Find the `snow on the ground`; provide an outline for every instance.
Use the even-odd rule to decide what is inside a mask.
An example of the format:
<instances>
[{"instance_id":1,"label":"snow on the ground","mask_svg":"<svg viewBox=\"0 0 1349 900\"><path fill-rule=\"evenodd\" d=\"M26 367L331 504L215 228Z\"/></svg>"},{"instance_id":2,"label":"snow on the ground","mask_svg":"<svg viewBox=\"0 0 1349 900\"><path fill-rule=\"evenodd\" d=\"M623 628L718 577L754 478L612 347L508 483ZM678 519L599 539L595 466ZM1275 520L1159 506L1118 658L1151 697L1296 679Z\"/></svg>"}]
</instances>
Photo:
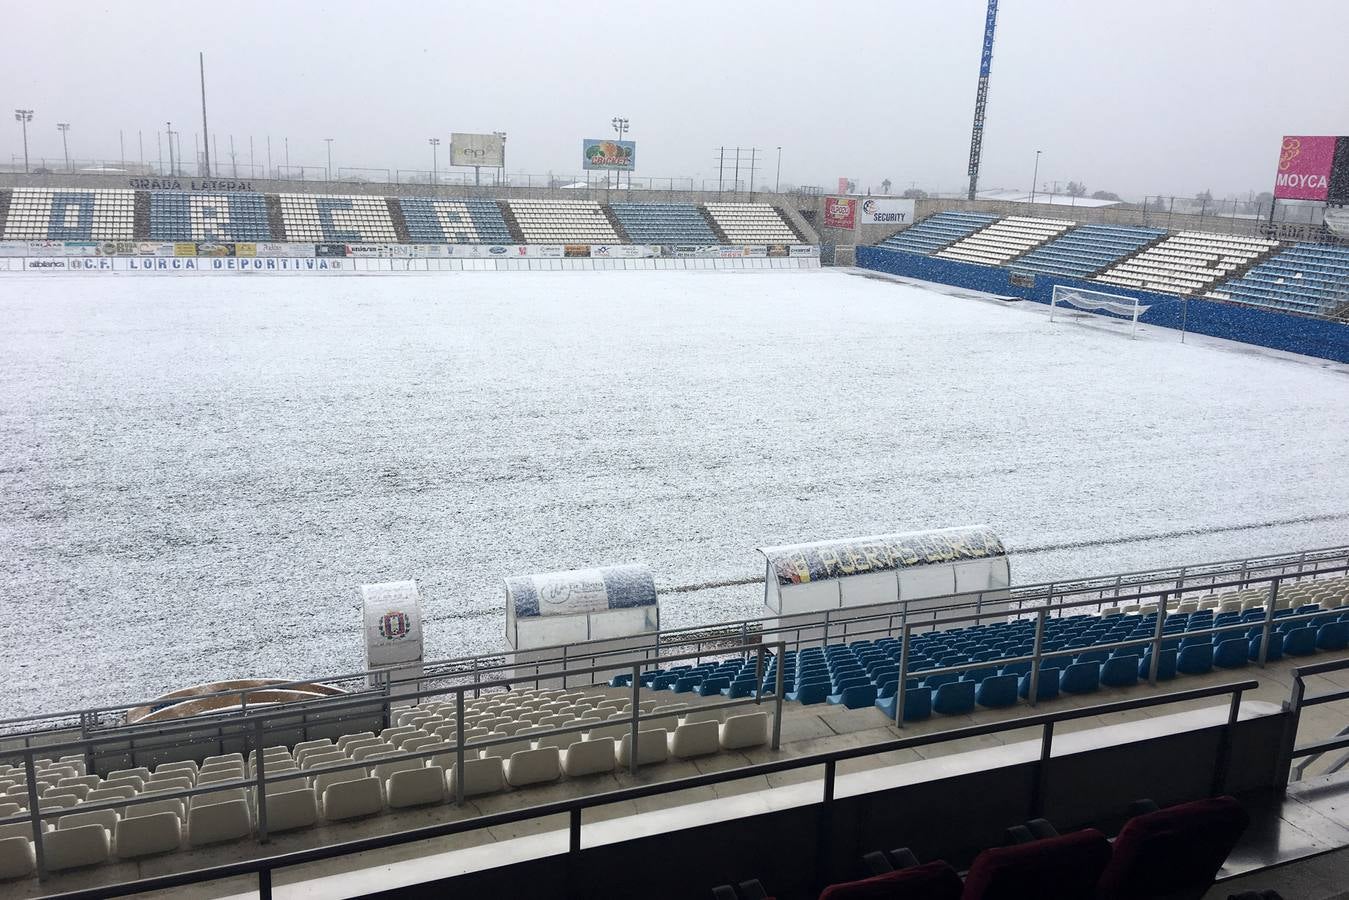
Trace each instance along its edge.
<instances>
[{"instance_id":1,"label":"snow on the ground","mask_svg":"<svg viewBox=\"0 0 1349 900\"><path fill-rule=\"evenodd\" d=\"M5 715L137 699L187 684L240 675L301 676L362 668L358 584L415 577L423 587L431 658L500 648L504 575L614 562L648 561L664 586L743 578L762 572L755 546L987 521L1007 540L1016 583L1343 543L1349 518L1349 376L1332 368L1150 330L1138 340L1075 320L1050 322L1034 306L957 298L906 285L827 271L795 273L662 272L492 273L416 277L196 279L13 277L0 282L0 560ZM662 620L668 627L757 614L762 588L745 585L667 596Z\"/></svg>"}]
</instances>

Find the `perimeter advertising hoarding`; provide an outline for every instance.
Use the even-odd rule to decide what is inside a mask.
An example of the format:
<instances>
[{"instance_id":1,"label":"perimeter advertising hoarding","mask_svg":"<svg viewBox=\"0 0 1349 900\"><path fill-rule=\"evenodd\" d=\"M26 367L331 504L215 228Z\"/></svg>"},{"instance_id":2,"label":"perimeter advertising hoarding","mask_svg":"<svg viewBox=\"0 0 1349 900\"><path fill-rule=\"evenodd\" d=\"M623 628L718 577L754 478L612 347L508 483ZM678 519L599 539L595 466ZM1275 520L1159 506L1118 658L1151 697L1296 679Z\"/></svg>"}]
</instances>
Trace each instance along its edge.
<instances>
[{"instance_id":1,"label":"perimeter advertising hoarding","mask_svg":"<svg viewBox=\"0 0 1349 900\"><path fill-rule=\"evenodd\" d=\"M879 198L865 198L860 203L858 219L860 225L907 225L913 223L915 211L915 201L911 199Z\"/></svg>"},{"instance_id":2,"label":"perimeter advertising hoarding","mask_svg":"<svg viewBox=\"0 0 1349 900\"><path fill-rule=\"evenodd\" d=\"M828 228L836 228L850 230L854 229L856 224L857 202L856 198L842 197L827 197L825 202L824 219L824 226Z\"/></svg>"},{"instance_id":3,"label":"perimeter advertising hoarding","mask_svg":"<svg viewBox=\"0 0 1349 900\"><path fill-rule=\"evenodd\" d=\"M1349 137L1325 136L1285 136L1282 141L1273 196L1280 199L1344 202L1349 199L1349 147Z\"/></svg>"},{"instance_id":4,"label":"perimeter advertising hoarding","mask_svg":"<svg viewBox=\"0 0 1349 900\"><path fill-rule=\"evenodd\" d=\"M584 139L583 144L583 169L588 170L604 170L633 171L635 167L635 141L616 141L601 139Z\"/></svg>"},{"instance_id":5,"label":"perimeter advertising hoarding","mask_svg":"<svg viewBox=\"0 0 1349 900\"><path fill-rule=\"evenodd\" d=\"M504 141L498 134L451 133L451 165L456 166L504 167Z\"/></svg>"}]
</instances>

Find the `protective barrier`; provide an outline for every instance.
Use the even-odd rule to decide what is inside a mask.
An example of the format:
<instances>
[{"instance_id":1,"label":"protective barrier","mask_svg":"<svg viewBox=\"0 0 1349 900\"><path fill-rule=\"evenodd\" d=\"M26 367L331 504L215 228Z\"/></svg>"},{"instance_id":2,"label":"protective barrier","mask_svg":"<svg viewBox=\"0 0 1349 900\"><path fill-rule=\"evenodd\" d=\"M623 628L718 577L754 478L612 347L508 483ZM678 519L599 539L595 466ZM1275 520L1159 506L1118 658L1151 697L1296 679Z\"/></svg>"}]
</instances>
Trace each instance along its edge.
<instances>
[{"instance_id":1,"label":"protective barrier","mask_svg":"<svg viewBox=\"0 0 1349 900\"><path fill-rule=\"evenodd\" d=\"M1178 296L1112 286L1111 291L1132 296L1151 307L1140 319L1141 324L1174 329L1186 328L1190 332L1336 361L1349 363L1349 324L1325 319L1299 317L1268 310L1194 298L1182 300ZM1003 267L985 266L871 247L857 247L857 265L862 268L1050 304L1055 284L1093 291L1101 286L1093 281L1044 275L1029 276Z\"/></svg>"},{"instance_id":2,"label":"protective barrier","mask_svg":"<svg viewBox=\"0 0 1349 900\"><path fill-rule=\"evenodd\" d=\"M792 270L820 268L819 257L768 258L741 256L725 258L664 258L413 258L345 257L300 258L290 257L71 257L0 257L0 273L107 275L322 275L403 274L451 272L528 271L697 270Z\"/></svg>"}]
</instances>

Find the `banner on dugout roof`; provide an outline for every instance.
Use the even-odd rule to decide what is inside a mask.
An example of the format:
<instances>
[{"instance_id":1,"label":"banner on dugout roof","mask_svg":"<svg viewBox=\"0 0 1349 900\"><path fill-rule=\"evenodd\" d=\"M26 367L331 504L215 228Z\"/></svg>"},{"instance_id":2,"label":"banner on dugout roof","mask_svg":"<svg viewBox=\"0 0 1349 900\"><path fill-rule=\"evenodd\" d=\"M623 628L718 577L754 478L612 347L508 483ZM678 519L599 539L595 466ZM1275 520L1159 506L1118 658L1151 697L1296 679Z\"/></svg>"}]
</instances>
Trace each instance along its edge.
<instances>
[{"instance_id":1,"label":"banner on dugout roof","mask_svg":"<svg viewBox=\"0 0 1349 900\"><path fill-rule=\"evenodd\" d=\"M600 139L584 139L583 144L583 169L588 170L603 170L632 171L635 167L635 141L616 141Z\"/></svg>"}]
</instances>

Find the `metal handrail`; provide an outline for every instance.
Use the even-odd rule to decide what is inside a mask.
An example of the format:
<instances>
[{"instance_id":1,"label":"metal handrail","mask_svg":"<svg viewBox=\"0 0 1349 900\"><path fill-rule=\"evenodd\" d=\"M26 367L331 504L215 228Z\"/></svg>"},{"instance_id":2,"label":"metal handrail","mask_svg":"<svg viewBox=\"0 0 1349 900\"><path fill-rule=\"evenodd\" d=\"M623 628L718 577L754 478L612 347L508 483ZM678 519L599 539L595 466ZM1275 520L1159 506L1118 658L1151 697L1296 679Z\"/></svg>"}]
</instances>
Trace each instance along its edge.
<instances>
[{"instance_id":1,"label":"metal handrail","mask_svg":"<svg viewBox=\"0 0 1349 900\"><path fill-rule=\"evenodd\" d=\"M507 679L381 697L383 719L387 722L391 705L453 694L456 705L456 736L453 748L439 747L359 761L266 777L266 723L291 719L295 714L284 707L264 708L245 713L228 722L232 736L252 744L255 761L254 776L91 804L79 804L78 812L92 812L169 799L185 799L218 791L249 787L255 790L259 842L268 842L266 805L267 785L334 772L362 769L387 762L428 758L450 752L455 753L456 804L463 805L467 753L520 740L515 736L471 742L466 740L465 693L484 687L511 687L515 680ZM43 810L37 792L36 760L39 752L54 754L77 749L89 760L100 745L124 746L126 753L134 754L135 748L125 735L112 734L0 752L0 759L21 758L28 787L29 808L25 814L0 819L0 825L30 822L39 879L46 878L43 819L69 815L60 809ZM671 712L643 714L640 707L641 670L649 663L643 659L628 662L632 679L629 724L629 771L634 777L638 771L641 722L669 718ZM770 744L775 751L780 745L783 697L782 666L777 667L774 712ZM766 671L766 657L771 648L780 659L786 647L781 642L736 648L754 651L760 686ZM707 710L763 705L763 690L757 690L749 697L699 706ZM187 721L160 728L153 733L156 737L201 730L201 723ZM574 725L530 732L530 740L578 732ZM345 700L331 704L325 709L369 708L370 700ZM580 670L571 670L569 674L595 674L625 667L611 664ZM541 680L555 680L569 673L556 672L543 675ZM693 659L698 654L689 653L674 659ZM156 750L170 749L172 745L157 745Z\"/></svg>"},{"instance_id":2,"label":"metal handrail","mask_svg":"<svg viewBox=\"0 0 1349 900\"><path fill-rule=\"evenodd\" d=\"M250 874L259 875L259 897L270 900L273 870L560 814L569 815L569 854L580 851L581 815L587 809L821 765L825 767L822 802L826 806L832 803L838 762L1026 728L1041 727L1041 750L1031 812L1038 815L1048 781L1046 762L1051 759L1055 723L1231 694L1228 712L1218 749L1212 793L1220 793L1227 780L1232 732L1238 720L1242 693L1257 688L1259 682L1247 680L1168 694L1121 701L907 737L859 747L846 748L618 790L497 813L241 862L50 895L47 900L92 900L173 888Z\"/></svg>"},{"instance_id":3,"label":"metal handrail","mask_svg":"<svg viewBox=\"0 0 1349 900\"><path fill-rule=\"evenodd\" d=\"M1176 569L1127 572L1095 579L1079 579L1066 584L1047 582L1016 590L1011 598L1020 608L1015 612L1004 609L973 617L977 620L995 615L1028 615L1044 608L1053 611L1105 605L1103 591L1112 590L1111 601L1142 600L1229 588L1241 588L1286 579L1300 580L1349 571L1349 547L1330 547L1289 554L1231 560ZM831 621L829 609L822 624L819 612L777 615L778 627L763 629L763 619L741 619L652 633L652 645L642 649L666 660L661 648L731 639L738 630L743 641L751 633L767 637L796 631L798 648L802 629L842 625L846 635L850 624L897 617L893 603L837 609L846 617ZM417 682L464 677L477 677L479 673L526 668L568 662L567 654L579 645L560 644L537 648L535 652L555 655L526 663L509 662L510 651L427 661ZM297 679L252 689L232 690L194 696L192 700L239 696L241 708L248 708L247 696L255 691L279 690L307 684L353 682L388 676L389 669L371 669L334 675ZM0 719L0 727L66 719L85 728L102 713L120 713L156 702L152 700L4 719ZM944 607L930 607L920 612L935 616L920 627L969 621L971 616L937 619L934 614L950 609L982 608L985 592L951 596L973 598ZM595 660L634 652L635 647L576 653L573 658ZM1097 599L1053 602L1054 597L1096 592ZM1296 564L1296 574L1260 575L1254 570L1276 568L1284 570ZM329 702L332 697L286 704L293 709ZM1178 582L1165 588L1134 591L1135 585ZM1182 584L1186 578L1208 578L1207 583L1190 586ZM201 723L229 713L207 713L195 718ZM1215 581L1217 576L1231 571L1237 566L1238 577ZM1028 608L1024 604L1043 597L1047 605ZM1319 563L1341 559L1346 563L1327 568ZM724 638L708 638L707 632L724 632ZM11 732L11 740L26 736L22 731ZM515 681L527 680L517 675Z\"/></svg>"},{"instance_id":4,"label":"metal handrail","mask_svg":"<svg viewBox=\"0 0 1349 900\"><path fill-rule=\"evenodd\" d=\"M1297 667L1292 671L1293 682L1285 708L1290 714L1285 727L1278 771L1279 787L1286 789L1289 782L1301 780L1305 771L1326 753L1336 749L1349 748L1349 725L1334 736L1297 747L1296 740L1302 709L1309 707L1349 699L1349 687L1331 690L1307 696L1306 691L1306 678L1331 672L1349 670L1349 657ZM1349 753L1345 753L1330 764L1327 774L1333 773L1349 764ZM1303 761L1294 767L1293 761L1298 759Z\"/></svg>"}]
</instances>

